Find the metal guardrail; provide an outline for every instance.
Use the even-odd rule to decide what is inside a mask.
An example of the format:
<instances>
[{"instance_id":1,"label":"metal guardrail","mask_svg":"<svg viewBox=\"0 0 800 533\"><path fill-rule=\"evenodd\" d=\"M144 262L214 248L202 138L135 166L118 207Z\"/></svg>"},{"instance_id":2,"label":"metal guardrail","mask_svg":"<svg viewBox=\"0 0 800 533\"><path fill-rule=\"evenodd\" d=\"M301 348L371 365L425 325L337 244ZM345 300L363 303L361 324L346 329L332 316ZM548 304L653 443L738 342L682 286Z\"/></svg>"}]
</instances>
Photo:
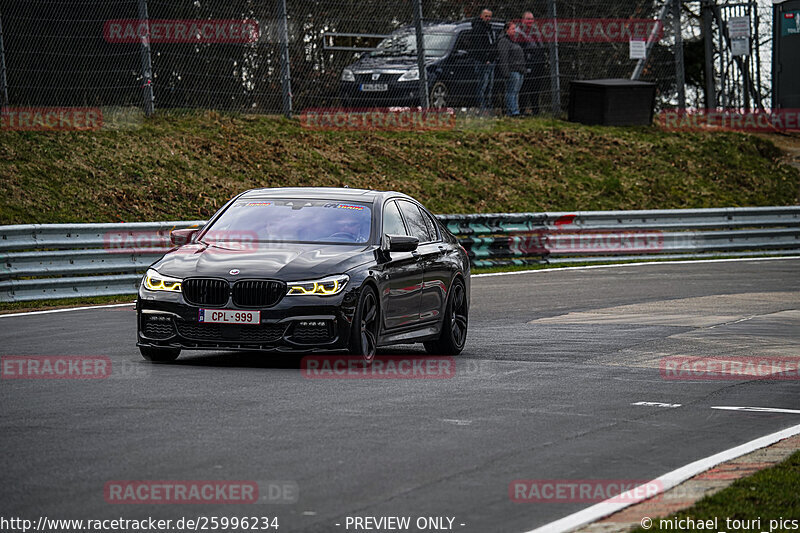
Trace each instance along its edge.
<instances>
[{"instance_id":1,"label":"metal guardrail","mask_svg":"<svg viewBox=\"0 0 800 533\"><path fill-rule=\"evenodd\" d=\"M143 271L170 249L169 234L173 229L203 226L204 221L179 221L175 222L104 224L40 224L0 226L0 302L6 302L128 294L136 294Z\"/></svg>"},{"instance_id":2,"label":"metal guardrail","mask_svg":"<svg viewBox=\"0 0 800 533\"><path fill-rule=\"evenodd\" d=\"M561 264L637 260L649 258L671 259L724 256L800 255L800 206L776 207L664 210L445 215L438 217L460 240L475 267L536 264ZM0 302L6 302L107 295L136 294L143 271L170 248L169 233L172 229L203 226L204 221L104 224L68 224L0 226Z\"/></svg>"}]
</instances>

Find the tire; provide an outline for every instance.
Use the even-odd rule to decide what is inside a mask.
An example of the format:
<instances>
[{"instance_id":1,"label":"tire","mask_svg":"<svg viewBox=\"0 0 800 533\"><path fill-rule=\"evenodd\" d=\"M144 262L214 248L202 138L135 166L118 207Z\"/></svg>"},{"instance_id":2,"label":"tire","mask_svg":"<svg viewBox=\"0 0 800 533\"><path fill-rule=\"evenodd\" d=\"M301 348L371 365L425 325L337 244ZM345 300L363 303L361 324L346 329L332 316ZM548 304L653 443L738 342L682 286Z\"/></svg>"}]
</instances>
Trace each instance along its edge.
<instances>
[{"instance_id":1,"label":"tire","mask_svg":"<svg viewBox=\"0 0 800 533\"><path fill-rule=\"evenodd\" d=\"M429 94L429 104L432 109L442 109L447 108L449 100L449 92L446 85L442 82L436 82L432 87Z\"/></svg>"},{"instance_id":2,"label":"tire","mask_svg":"<svg viewBox=\"0 0 800 533\"><path fill-rule=\"evenodd\" d=\"M140 346L139 349L143 358L149 361L156 362L170 362L177 359L181 352L181 348L161 348L145 346Z\"/></svg>"},{"instance_id":3,"label":"tire","mask_svg":"<svg viewBox=\"0 0 800 533\"><path fill-rule=\"evenodd\" d=\"M374 359L377 347L377 341L380 322L380 315L377 294L373 288L367 285L362 288L357 307L354 317L349 346L350 354L361 356L366 363L371 363Z\"/></svg>"},{"instance_id":4,"label":"tire","mask_svg":"<svg viewBox=\"0 0 800 533\"><path fill-rule=\"evenodd\" d=\"M461 279L456 279L451 286L449 298L445 314L444 321L439 339L432 341L425 342L424 345L427 352L432 355L457 355L463 350L466 340L468 325L468 305L465 286Z\"/></svg>"}]
</instances>

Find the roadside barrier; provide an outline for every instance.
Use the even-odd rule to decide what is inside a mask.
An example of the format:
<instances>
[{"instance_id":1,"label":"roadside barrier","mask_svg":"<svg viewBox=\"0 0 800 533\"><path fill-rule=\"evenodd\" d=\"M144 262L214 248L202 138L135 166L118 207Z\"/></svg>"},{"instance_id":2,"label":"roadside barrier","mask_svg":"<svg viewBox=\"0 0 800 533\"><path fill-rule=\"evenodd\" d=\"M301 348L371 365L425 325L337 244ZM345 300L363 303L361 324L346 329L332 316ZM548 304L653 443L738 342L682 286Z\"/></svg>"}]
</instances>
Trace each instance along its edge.
<instances>
[{"instance_id":1,"label":"roadside barrier","mask_svg":"<svg viewBox=\"0 0 800 533\"><path fill-rule=\"evenodd\" d=\"M780 255L800 255L800 206L701 209L445 215L438 217L459 240L467 252L474 267L546 264L596 263L648 259L683 259L709 257ZM171 248L169 236L171 230L203 226L204 220L150 223L14 225L0 227L0 302L8 302L92 296L136 294L144 270Z\"/></svg>"}]
</instances>

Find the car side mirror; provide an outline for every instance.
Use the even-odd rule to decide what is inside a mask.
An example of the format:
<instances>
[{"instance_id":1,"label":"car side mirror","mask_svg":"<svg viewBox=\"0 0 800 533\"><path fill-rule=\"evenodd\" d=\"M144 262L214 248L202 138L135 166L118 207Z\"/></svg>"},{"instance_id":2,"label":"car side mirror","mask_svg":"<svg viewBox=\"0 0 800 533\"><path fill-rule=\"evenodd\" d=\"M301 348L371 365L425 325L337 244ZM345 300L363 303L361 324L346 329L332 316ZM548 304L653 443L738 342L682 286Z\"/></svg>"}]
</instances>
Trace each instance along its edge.
<instances>
[{"instance_id":1,"label":"car side mirror","mask_svg":"<svg viewBox=\"0 0 800 533\"><path fill-rule=\"evenodd\" d=\"M171 244L178 246L184 245L190 243L195 235L198 231L198 229L188 228L186 229L178 229L170 231L170 240Z\"/></svg>"},{"instance_id":2,"label":"car side mirror","mask_svg":"<svg viewBox=\"0 0 800 533\"><path fill-rule=\"evenodd\" d=\"M416 250L419 243L419 239L415 237L403 235L385 235L388 241L388 248L389 252L410 252Z\"/></svg>"}]
</instances>

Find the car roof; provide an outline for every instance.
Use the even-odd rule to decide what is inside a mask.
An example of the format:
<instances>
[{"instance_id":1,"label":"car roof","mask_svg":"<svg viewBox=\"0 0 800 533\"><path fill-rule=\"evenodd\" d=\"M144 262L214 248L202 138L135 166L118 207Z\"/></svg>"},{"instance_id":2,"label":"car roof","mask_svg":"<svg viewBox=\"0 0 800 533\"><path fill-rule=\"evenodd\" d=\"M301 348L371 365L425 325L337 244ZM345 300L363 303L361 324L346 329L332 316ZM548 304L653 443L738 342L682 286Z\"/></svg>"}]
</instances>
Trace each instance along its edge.
<instances>
[{"instance_id":1,"label":"car roof","mask_svg":"<svg viewBox=\"0 0 800 533\"><path fill-rule=\"evenodd\" d=\"M326 199L346 201L360 201L373 203L391 197L400 197L411 198L407 195L394 191L383 191L353 188L323 187L285 187L283 188L261 188L248 190L240 195L241 199L264 198L281 198Z\"/></svg>"},{"instance_id":2,"label":"car roof","mask_svg":"<svg viewBox=\"0 0 800 533\"><path fill-rule=\"evenodd\" d=\"M473 20L471 19L465 19L460 21L425 22L423 30L425 32L429 31L440 32L449 32L463 30L471 28ZM408 31L414 31L414 25L409 24L400 28L393 33ZM504 25L504 21L498 20L492 20L491 25L495 27L501 27Z\"/></svg>"}]
</instances>

